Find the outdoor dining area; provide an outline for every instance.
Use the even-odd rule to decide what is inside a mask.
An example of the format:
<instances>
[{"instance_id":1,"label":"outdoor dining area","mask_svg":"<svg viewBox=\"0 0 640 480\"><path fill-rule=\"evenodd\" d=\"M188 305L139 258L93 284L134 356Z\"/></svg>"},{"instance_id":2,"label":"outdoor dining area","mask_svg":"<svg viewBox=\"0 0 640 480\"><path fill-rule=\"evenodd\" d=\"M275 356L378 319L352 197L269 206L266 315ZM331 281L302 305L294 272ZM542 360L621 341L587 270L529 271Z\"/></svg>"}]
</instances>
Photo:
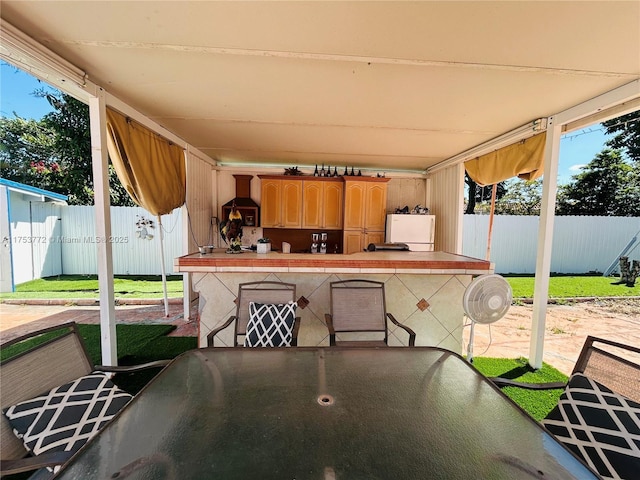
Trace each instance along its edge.
<instances>
[{"instance_id":1,"label":"outdoor dining area","mask_svg":"<svg viewBox=\"0 0 640 480\"><path fill-rule=\"evenodd\" d=\"M211 1L33 2L3 0L0 15L0 58L85 104L90 157L73 161L91 162L95 251L100 317L100 363L92 360L76 322L46 328L2 343L0 377L0 477L9 479L140 480L265 479L430 479L545 480L640 479L640 347L589 336L567 382L523 383L520 375L542 370L562 136L640 110L639 2L215 2ZM462 255L466 186L491 187L495 201L499 183L516 177L529 182L543 177L536 237L529 357L517 368L485 375L463 344L464 328L475 323L462 304L477 278L495 274L489 224L484 259ZM168 359L122 366L118 348L127 341L116 333L114 252L110 197L114 174L129 197L154 219L158 244L160 273L164 281L173 259L173 273L183 275L183 316L197 324L197 344ZM556 391L558 402L537 419L506 394L513 391ZM433 216L419 235L392 241L389 217L399 212L408 217ZM167 259L162 239L170 229L181 229L180 254ZM140 390L127 391L119 375L154 375ZM180 208L182 221L164 225L161 218ZM511 294L495 302L500 309L511 306ZM170 316L165 286L165 317Z\"/></svg>"},{"instance_id":2,"label":"outdoor dining area","mask_svg":"<svg viewBox=\"0 0 640 480\"><path fill-rule=\"evenodd\" d=\"M235 313L217 330L232 329L236 346L196 348L168 361L128 367L92 366L75 323L52 327L2 345L19 350L3 364L0 371L2 411L2 475L36 471L32 478L200 479L205 478L443 478L540 479L635 478L640 467L640 348L589 337L568 383L518 384L505 375L496 379L483 376L468 360L446 348L415 346L415 333L386 311L384 285L370 280L352 279L331 284L331 310L325 318L331 341L327 347L296 347L300 320L297 316L296 285L270 281L239 284ZM540 424L500 391L503 386L533 389L565 388L557 406ZM160 373L133 398L110 381L109 373L159 368ZM386 344L390 327L408 335L408 346L391 347ZM211 346L218 331L210 334Z\"/></svg>"}]
</instances>

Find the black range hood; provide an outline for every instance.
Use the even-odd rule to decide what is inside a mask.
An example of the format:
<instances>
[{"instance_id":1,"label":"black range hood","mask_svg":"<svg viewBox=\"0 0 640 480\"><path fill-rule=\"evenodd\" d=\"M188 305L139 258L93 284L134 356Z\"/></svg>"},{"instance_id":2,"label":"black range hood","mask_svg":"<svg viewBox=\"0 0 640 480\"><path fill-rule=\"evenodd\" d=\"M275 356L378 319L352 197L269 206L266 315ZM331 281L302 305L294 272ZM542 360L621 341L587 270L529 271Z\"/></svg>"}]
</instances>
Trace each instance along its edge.
<instances>
[{"instance_id":1,"label":"black range hood","mask_svg":"<svg viewBox=\"0 0 640 480\"><path fill-rule=\"evenodd\" d=\"M251 189L250 185L253 175L245 175L233 174L236 181L236 197L226 203L222 207L222 221L227 220L234 205L242 216L243 221L243 225L250 226L260 226L260 209L258 204L251 199Z\"/></svg>"}]
</instances>

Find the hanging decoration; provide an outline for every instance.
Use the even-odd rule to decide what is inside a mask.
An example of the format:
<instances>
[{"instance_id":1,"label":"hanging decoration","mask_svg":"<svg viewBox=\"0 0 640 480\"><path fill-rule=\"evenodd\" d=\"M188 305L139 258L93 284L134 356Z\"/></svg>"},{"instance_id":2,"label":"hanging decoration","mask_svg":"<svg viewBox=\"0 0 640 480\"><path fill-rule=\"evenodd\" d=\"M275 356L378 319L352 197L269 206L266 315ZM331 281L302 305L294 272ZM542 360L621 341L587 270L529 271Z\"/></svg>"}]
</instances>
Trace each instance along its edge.
<instances>
[{"instance_id":1,"label":"hanging decoration","mask_svg":"<svg viewBox=\"0 0 640 480\"><path fill-rule=\"evenodd\" d=\"M241 241L243 233L242 230L243 221L242 216L238 210L235 201L234 201L231 208L228 219L224 220L220 223L220 234L225 243L229 244L232 250L240 250Z\"/></svg>"},{"instance_id":2,"label":"hanging decoration","mask_svg":"<svg viewBox=\"0 0 640 480\"><path fill-rule=\"evenodd\" d=\"M136 215L137 219L136 224L137 231L136 232L136 237L145 240L151 240L155 237L153 234L149 233L149 229L155 228L154 222L150 219L148 219L144 216Z\"/></svg>"}]
</instances>

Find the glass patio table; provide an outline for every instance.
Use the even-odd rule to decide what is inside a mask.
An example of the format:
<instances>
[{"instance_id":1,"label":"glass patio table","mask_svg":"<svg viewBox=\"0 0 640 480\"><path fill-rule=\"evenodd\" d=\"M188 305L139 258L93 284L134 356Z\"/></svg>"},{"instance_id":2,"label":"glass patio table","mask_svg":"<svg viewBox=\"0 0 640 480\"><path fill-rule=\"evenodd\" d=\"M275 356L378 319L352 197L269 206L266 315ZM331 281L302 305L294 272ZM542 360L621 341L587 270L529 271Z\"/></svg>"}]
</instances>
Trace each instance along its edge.
<instances>
[{"instance_id":1,"label":"glass patio table","mask_svg":"<svg viewBox=\"0 0 640 480\"><path fill-rule=\"evenodd\" d=\"M55 476L64 479L352 479L427 478L450 479L591 479L599 478L464 360L452 352L436 348L242 348L195 349L178 357L165 369Z\"/></svg>"}]
</instances>

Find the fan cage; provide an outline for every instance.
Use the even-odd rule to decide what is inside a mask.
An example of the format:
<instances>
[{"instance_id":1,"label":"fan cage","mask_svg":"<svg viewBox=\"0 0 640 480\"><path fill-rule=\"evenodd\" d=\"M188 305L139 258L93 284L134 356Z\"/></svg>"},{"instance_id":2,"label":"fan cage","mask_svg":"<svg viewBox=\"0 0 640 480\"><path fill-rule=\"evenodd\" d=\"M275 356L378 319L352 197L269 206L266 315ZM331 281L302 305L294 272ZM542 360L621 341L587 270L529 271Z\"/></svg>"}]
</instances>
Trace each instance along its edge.
<instances>
[{"instance_id":1,"label":"fan cage","mask_svg":"<svg viewBox=\"0 0 640 480\"><path fill-rule=\"evenodd\" d=\"M512 298L512 291L508 282L501 276L497 274L487 274L475 278L465 291L463 298L463 307L468 317L474 322L483 324L492 323L502 318L507 312L511 304Z\"/></svg>"}]
</instances>

